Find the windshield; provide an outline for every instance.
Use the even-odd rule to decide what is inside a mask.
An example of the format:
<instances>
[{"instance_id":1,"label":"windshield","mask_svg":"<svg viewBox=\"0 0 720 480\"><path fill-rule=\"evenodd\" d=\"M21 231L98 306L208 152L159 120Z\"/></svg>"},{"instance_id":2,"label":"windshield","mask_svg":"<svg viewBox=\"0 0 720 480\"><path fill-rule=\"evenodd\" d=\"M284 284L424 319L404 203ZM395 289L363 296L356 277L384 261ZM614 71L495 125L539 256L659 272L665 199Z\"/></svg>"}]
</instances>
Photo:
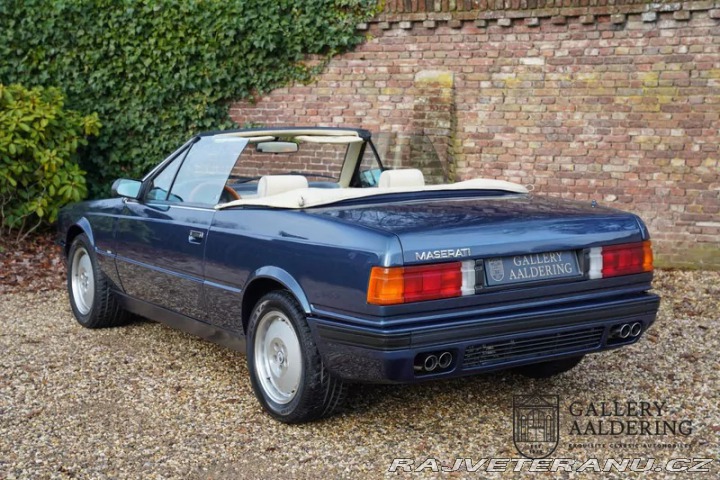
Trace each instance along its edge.
<instances>
[{"instance_id":1,"label":"windshield","mask_svg":"<svg viewBox=\"0 0 720 480\"><path fill-rule=\"evenodd\" d=\"M348 144L332 144L301 142L296 143L297 151L275 152L262 151L262 141L248 146L239 158L232 171L228 184L239 183L250 183L255 182L265 175L302 174L310 181L339 182L340 176L348 148ZM290 138L280 140L294 141Z\"/></svg>"}]
</instances>

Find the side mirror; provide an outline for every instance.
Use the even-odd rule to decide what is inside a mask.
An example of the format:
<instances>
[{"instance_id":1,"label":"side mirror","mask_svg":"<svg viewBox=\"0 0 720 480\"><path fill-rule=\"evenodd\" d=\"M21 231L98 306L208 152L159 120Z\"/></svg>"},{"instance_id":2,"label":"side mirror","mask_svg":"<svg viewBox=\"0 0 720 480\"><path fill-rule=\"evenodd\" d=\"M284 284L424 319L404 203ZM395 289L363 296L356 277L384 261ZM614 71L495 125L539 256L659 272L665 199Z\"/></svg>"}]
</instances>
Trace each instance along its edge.
<instances>
[{"instance_id":1,"label":"side mirror","mask_svg":"<svg viewBox=\"0 0 720 480\"><path fill-rule=\"evenodd\" d=\"M123 197L128 198L137 199L143 182L127 179L117 179L112 185L111 190L113 197Z\"/></svg>"}]
</instances>

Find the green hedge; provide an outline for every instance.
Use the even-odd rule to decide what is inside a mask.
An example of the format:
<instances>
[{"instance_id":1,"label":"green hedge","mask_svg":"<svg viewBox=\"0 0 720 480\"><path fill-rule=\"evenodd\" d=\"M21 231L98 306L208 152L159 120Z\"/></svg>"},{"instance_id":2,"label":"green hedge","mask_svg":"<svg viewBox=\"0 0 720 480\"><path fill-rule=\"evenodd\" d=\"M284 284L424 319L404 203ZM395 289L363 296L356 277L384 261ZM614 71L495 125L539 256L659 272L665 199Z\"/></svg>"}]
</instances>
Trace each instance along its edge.
<instances>
[{"instance_id":1,"label":"green hedge","mask_svg":"<svg viewBox=\"0 0 720 480\"><path fill-rule=\"evenodd\" d=\"M307 54L321 55L325 58L356 45L363 39L355 30L355 24L375 14L376 0L147 0L1 0L0 8L0 82L37 86L59 86L66 96L68 106L85 114L97 111L104 126L102 133L84 152L81 165L87 170L92 194L106 193L112 179L120 176L137 177L172 151L194 132L234 127L227 114L227 104L232 100L248 99L294 81L308 81L314 72L302 63Z\"/></svg>"},{"instance_id":2,"label":"green hedge","mask_svg":"<svg viewBox=\"0 0 720 480\"><path fill-rule=\"evenodd\" d=\"M12 229L19 240L46 221L54 222L60 207L72 201L80 201L87 193L84 173L78 165L76 155L79 148L87 144L87 136L99 134L100 123L96 114L86 116L64 109L63 98L59 90L52 88L44 89L39 87L29 90L17 85L5 86L0 83L0 234L5 235Z\"/></svg>"}]
</instances>

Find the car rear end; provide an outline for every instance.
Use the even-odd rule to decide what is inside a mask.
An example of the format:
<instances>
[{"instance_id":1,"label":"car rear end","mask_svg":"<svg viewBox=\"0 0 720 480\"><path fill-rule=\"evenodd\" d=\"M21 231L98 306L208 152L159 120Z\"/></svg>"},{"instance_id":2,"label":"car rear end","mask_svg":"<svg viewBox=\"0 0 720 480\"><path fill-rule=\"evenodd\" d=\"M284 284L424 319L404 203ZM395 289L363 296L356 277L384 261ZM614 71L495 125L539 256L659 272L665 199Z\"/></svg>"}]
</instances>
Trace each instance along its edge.
<instances>
[{"instance_id":1,"label":"car rear end","mask_svg":"<svg viewBox=\"0 0 720 480\"><path fill-rule=\"evenodd\" d=\"M366 304L354 307L351 312L317 308L309 320L329 369L347 380L378 382L411 382L464 375L568 358L629 345L639 340L655 320L660 298L650 292L652 277L652 249L645 226L636 215L588 205L520 195L501 195L489 198L442 199L324 210L324 215L394 233L402 247L402 264L373 266L368 274Z\"/></svg>"}]
</instances>

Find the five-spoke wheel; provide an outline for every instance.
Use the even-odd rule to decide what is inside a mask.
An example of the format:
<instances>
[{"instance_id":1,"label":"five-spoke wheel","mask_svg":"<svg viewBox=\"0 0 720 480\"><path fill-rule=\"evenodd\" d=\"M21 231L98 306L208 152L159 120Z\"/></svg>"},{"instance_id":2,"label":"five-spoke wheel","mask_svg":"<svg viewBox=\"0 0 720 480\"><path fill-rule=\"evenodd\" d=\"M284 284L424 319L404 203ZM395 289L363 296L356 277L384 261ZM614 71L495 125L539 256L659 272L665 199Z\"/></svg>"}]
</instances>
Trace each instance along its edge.
<instances>
[{"instance_id":1,"label":"five-spoke wheel","mask_svg":"<svg viewBox=\"0 0 720 480\"><path fill-rule=\"evenodd\" d=\"M298 390L302 374L302 355L300 343L293 327L286 315L280 310L272 310L267 313L259 320L254 345L255 364L258 371L258 379L267 395L275 402L279 404L286 404L293 399Z\"/></svg>"},{"instance_id":2,"label":"five-spoke wheel","mask_svg":"<svg viewBox=\"0 0 720 480\"><path fill-rule=\"evenodd\" d=\"M95 291L94 275L91 258L85 246L81 245L74 250L70 265L71 286L73 298L75 299L76 306L81 314L86 315L90 312L93 304Z\"/></svg>"},{"instance_id":3,"label":"five-spoke wheel","mask_svg":"<svg viewBox=\"0 0 720 480\"><path fill-rule=\"evenodd\" d=\"M346 392L346 387L341 380L333 376L325 367L318 351L306 319L306 314L289 291L277 290L264 295L257 303L249 320L247 332L247 359L254 391L263 408L277 419L286 423L300 423L328 416L341 404Z\"/></svg>"},{"instance_id":4,"label":"five-spoke wheel","mask_svg":"<svg viewBox=\"0 0 720 480\"><path fill-rule=\"evenodd\" d=\"M86 234L81 234L73 239L68 254L67 285L72 310L78 322L86 328L100 328L116 326L126 322L128 317L126 312L120 307L114 294L110 282L100 268L92 245Z\"/></svg>"}]
</instances>

